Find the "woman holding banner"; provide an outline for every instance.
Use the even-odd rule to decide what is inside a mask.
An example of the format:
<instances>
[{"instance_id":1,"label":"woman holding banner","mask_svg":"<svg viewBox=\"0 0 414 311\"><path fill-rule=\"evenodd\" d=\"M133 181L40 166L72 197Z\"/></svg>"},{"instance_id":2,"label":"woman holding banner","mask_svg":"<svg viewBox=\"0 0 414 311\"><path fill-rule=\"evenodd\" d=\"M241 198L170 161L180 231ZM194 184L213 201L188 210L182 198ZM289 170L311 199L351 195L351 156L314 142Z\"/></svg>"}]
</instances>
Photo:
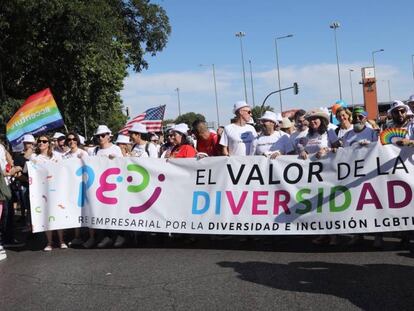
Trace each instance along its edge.
<instances>
[{"instance_id":1,"label":"woman holding banner","mask_svg":"<svg viewBox=\"0 0 414 311\"><path fill-rule=\"evenodd\" d=\"M37 140L37 145L35 150L35 154L31 160L35 163L46 163L50 161L57 162L58 160L54 155L50 140L46 135L41 135ZM47 252L52 251L53 247L53 231L46 231L47 243L46 247L43 250ZM64 241L63 236L63 230L57 230L59 240L59 244L61 249L67 249L68 247Z\"/></svg>"},{"instance_id":2,"label":"woman holding banner","mask_svg":"<svg viewBox=\"0 0 414 311\"><path fill-rule=\"evenodd\" d=\"M310 154L315 154L316 158L320 158L327 155L330 151L333 144L328 135L329 116L324 111L317 109L310 111L306 113L305 118L309 123L309 127L308 134L302 139L298 140L297 150L299 150L299 156L303 159L307 159ZM338 235L333 235L331 236L320 236L316 238L311 242L318 245L328 243L331 245L338 245Z\"/></svg>"},{"instance_id":3,"label":"woman holding banner","mask_svg":"<svg viewBox=\"0 0 414 311\"><path fill-rule=\"evenodd\" d=\"M325 112L319 109L315 109L310 111L306 113L305 118L309 123L308 135L297 141L297 149L299 153L300 158L304 159L308 158L309 154L315 154L318 159L328 154L331 148L333 142L331 142L327 132L328 131L329 117Z\"/></svg>"},{"instance_id":4,"label":"woman holding banner","mask_svg":"<svg viewBox=\"0 0 414 311\"><path fill-rule=\"evenodd\" d=\"M263 133L258 137L256 151L256 155L264 155L273 159L281 155L291 152L293 148L290 142L289 135L284 132L280 130L276 130L279 123L274 112L266 111L263 116L259 119L263 127Z\"/></svg>"},{"instance_id":5,"label":"woman holding banner","mask_svg":"<svg viewBox=\"0 0 414 311\"><path fill-rule=\"evenodd\" d=\"M171 151L170 158L195 158L197 153L197 152L192 145L188 143L187 138L189 129L186 123L181 123L176 125L172 128L173 140L174 146Z\"/></svg>"}]
</instances>

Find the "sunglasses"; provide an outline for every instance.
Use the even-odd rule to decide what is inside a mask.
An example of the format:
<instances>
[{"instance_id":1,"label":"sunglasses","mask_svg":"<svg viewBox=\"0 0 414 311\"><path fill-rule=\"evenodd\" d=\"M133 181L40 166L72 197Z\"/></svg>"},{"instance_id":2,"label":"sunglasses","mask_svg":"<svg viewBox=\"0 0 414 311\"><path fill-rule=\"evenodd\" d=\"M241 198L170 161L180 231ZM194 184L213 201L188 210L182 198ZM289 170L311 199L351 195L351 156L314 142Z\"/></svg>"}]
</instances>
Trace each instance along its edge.
<instances>
[{"instance_id":1,"label":"sunglasses","mask_svg":"<svg viewBox=\"0 0 414 311\"><path fill-rule=\"evenodd\" d=\"M66 141L68 142L73 141L77 141L76 138L67 138Z\"/></svg>"},{"instance_id":2,"label":"sunglasses","mask_svg":"<svg viewBox=\"0 0 414 311\"><path fill-rule=\"evenodd\" d=\"M397 114L405 114L406 112L406 110L404 109L396 109L392 111L392 113Z\"/></svg>"},{"instance_id":3,"label":"sunglasses","mask_svg":"<svg viewBox=\"0 0 414 311\"><path fill-rule=\"evenodd\" d=\"M242 112L245 112L251 115L252 113L252 111L250 110L242 110Z\"/></svg>"},{"instance_id":4,"label":"sunglasses","mask_svg":"<svg viewBox=\"0 0 414 311\"><path fill-rule=\"evenodd\" d=\"M360 120L364 120L365 118L365 116L360 114L356 115L354 115L353 118Z\"/></svg>"},{"instance_id":5,"label":"sunglasses","mask_svg":"<svg viewBox=\"0 0 414 311\"><path fill-rule=\"evenodd\" d=\"M110 134L107 133L103 133L105 134L95 135L98 137L103 138L107 136L108 135Z\"/></svg>"},{"instance_id":6,"label":"sunglasses","mask_svg":"<svg viewBox=\"0 0 414 311\"><path fill-rule=\"evenodd\" d=\"M38 140L37 143L42 143L45 144L50 142L47 140Z\"/></svg>"}]
</instances>

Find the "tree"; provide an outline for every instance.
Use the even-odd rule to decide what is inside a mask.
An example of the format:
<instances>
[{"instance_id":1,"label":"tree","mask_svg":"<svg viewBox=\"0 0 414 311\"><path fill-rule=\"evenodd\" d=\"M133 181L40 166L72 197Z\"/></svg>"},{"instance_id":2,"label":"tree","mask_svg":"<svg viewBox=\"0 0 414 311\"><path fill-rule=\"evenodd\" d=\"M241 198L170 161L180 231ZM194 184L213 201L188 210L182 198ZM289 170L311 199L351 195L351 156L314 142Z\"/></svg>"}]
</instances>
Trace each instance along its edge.
<instances>
[{"instance_id":1,"label":"tree","mask_svg":"<svg viewBox=\"0 0 414 311\"><path fill-rule=\"evenodd\" d=\"M126 119L122 112L122 103L119 92L123 89L123 81L127 74L127 69L131 68L137 72L147 68L148 64L144 57L149 54L153 56L164 48L171 30L166 12L158 5L152 4L146 0L2 0L0 6L0 80L1 106L11 108L9 99L24 99L42 89L50 87L67 126L72 129L83 129L84 115L89 134L99 124L106 124L116 131L125 123Z\"/></svg>"},{"instance_id":2,"label":"tree","mask_svg":"<svg viewBox=\"0 0 414 311\"><path fill-rule=\"evenodd\" d=\"M193 122L197 120L200 120L205 121L205 117L201 114L196 113L192 112L188 112L190 113L186 113L176 118L174 122L175 124L184 123L185 123L191 128Z\"/></svg>"},{"instance_id":3,"label":"tree","mask_svg":"<svg viewBox=\"0 0 414 311\"><path fill-rule=\"evenodd\" d=\"M262 106L255 106L252 110L252 116L256 124L258 120L262 115L263 115L265 111L274 111L274 108L270 106L264 106L262 110L261 107Z\"/></svg>"}]
</instances>

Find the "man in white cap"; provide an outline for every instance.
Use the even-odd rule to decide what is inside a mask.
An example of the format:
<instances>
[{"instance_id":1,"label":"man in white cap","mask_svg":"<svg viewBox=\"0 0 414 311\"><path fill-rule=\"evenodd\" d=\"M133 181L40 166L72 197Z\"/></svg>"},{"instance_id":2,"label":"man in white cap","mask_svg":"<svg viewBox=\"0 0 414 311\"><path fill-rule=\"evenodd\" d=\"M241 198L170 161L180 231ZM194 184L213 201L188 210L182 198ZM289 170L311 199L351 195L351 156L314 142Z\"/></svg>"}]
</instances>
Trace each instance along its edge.
<instances>
[{"instance_id":1,"label":"man in white cap","mask_svg":"<svg viewBox=\"0 0 414 311\"><path fill-rule=\"evenodd\" d=\"M251 108L245 101L239 101L234 105L233 112L235 115L235 122L226 126L223 131L220 141L220 145L222 146L222 154L226 156L245 156L254 155L255 153L257 141L257 133L254 127L248 124L252 113Z\"/></svg>"},{"instance_id":2,"label":"man in white cap","mask_svg":"<svg viewBox=\"0 0 414 311\"><path fill-rule=\"evenodd\" d=\"M53 135L52 140L54 144L53 152L56 157L60 159L68 150L69 149L65 144L65 140L66 138L64 134L59 132L57 132Z\"/></svg>"},{"instance_id":3,"label":"man in white cap","mask_svg":"<svg viewBox=\"0 0 414 311\"><path fill-rule=\"evenodd\" d=\"M147 140L148 133L145 125L140 123L134 123L128 131L130 137L133 144L131 152L131 155L135 157L146 157L157 158L158 154L157 149L154 144L149 143Z\"/></svg>"},{"instance_id":4,"label":"man in white cap","mask_svg":"<svg viewBox=\"0 0 414 311\"><path fill-rule=\"evenodd\" d=\"M112 144L111 139L112 131L105 125L99 125L94 135L97 139L99 145L96 147L88 149L88 154L91 156L107 156L111 159L117 157L123 157L121 150L118 146Z\"/></svg>"},{"instance_id":5,"label":"man in white cap","mask_svg":"<svg viewBox=\"0 0 414 311\"><path fill-rule=\"evenodd\" d=\"M263 116L259 120L263 127L263 132L259 136L257 140L256 155L264 155L272 158L273 159L280 155L286 154L292 151L293 147L290 142L289 135L282 131L277 129L278 125L277 115L271 111L266 111Z\"/></svg>"},{"instance_id":6,"label":"man in white cap","mask_svg":"<svg viewBox=\"0 0 414 311\"><path fill-rule=\"evenodd\" d=\"M391 117L393 119L385 124L385 128L397 128L406 129L408 133L405 138L396 142L397 145L404 146L414 146L414 124L409 117L408 114L411 110L409 106L403 103L402 101L396 100L391 105L390 110L389 108L388 113Z\"/></svg>"},{"instance_id":7,"label":"man in white cap","mask_svg":"<svg viewBox=\"0 0 414 311\"><path fill-rule=\"evenodd\" d=\"M96 139L97 138L99 145L93 148L88 149L88 154L91 156L105 156L111 159L118 157L123 157L121 149L117 146L111 142L111 137L112 133L110 129L105 125L99 125L94 135ZM114 242L114 238L117 238L117 232L110 230L101 230L104 236L100 243L96 246L99 248L103 248L112 246ZM89 229L89 238L83 245L84 248L91 248L95 246L95 229Z\"/></svg>"}]
</instances>

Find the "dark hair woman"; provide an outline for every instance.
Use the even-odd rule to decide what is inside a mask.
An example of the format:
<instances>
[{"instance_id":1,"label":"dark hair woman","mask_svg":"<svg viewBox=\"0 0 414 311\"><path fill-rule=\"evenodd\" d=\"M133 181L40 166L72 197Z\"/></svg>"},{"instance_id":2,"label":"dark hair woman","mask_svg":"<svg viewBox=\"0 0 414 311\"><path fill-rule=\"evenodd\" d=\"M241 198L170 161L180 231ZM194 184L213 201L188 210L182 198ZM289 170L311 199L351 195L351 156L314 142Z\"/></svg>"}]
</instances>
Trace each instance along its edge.
<instances>
[{"instance_id":1,"label":"dark hair woman","mask_svg":"<svg viewBox=\"0 0 414 311\"><path fill-rule=\"evenodd\" d=\"M187 141L188 131L189 129L186 123L182 123L175 125L172 129L174 145L172 149L170 154L170 158L195 158L197 153L193 146Z\"/></svg>"},{"instance_id":2,"label":"dark hair woman","mask_svg":"<svg viewBox=\"0 0 414 311\"><path fill-rule=\"evenodd\" d=\"M58 160L53 153L50 138L44 135L40 135L37 140L37 145L35 151L35 156L31 160L34 162L46 163L50 161L58 162ZM44 251L52 251L53 247L52 248L53 242L53 236L52 238L53 231L46 231L47 243L46 248L45 246ZM63 230L57 230L59 240L59 244L61 249L65 249L68 247L64 241L63 236Z\"/></svg>"}]
</instances>

